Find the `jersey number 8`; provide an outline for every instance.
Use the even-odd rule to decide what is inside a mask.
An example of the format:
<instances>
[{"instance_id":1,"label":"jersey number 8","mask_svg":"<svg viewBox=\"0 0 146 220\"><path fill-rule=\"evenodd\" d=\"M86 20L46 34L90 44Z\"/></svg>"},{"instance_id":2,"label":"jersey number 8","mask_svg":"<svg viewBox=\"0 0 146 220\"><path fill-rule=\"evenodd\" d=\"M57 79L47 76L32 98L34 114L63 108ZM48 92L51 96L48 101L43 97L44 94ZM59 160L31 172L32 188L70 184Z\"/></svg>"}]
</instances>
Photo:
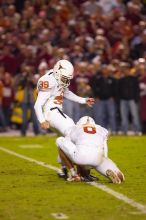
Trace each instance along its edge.
<instances>
[{"instance_id":1,"label":"jersey number 8","mask_svg":"<svg viewBox=\"0 0 146 220\"><path fill-rule=\"evenodd\" d=\"M83 128L85 133L94 134L96 133L96 128L92 126L84 126Z\"/></svg>"}]
</instances>

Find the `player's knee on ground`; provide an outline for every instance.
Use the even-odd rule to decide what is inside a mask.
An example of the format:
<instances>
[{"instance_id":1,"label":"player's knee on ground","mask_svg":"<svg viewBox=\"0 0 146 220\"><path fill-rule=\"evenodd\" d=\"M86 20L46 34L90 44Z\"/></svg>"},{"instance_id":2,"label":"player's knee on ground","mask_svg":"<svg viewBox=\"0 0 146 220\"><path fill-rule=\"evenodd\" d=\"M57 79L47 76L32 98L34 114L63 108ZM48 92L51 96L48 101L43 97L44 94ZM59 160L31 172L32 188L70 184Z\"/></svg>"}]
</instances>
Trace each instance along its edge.
<instances>
[{"instance_id":1,"label":"player's knee on ground","mask_svg":"<svg viewBox=\"0 0 146 220\"><path fill-rule=\"evenodd\" d=\"M64 137L60 137L56 139L56 143L57 147L58 147L61 148L59 147L63 144L64 138Z\"/></svg>"}]
</instances>

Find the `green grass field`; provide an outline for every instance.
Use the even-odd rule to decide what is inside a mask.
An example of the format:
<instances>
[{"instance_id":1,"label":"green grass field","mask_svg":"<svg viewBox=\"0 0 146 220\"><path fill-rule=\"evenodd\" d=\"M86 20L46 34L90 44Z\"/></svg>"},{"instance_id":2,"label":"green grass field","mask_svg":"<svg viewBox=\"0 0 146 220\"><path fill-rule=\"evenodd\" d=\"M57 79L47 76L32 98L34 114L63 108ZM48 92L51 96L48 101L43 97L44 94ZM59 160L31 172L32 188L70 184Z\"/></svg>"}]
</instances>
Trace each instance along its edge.
<instances>
[{"instance_id":1,"label":"green grass field","mask_svg":"<svg viewBox=\"0 0 146 220\"><path fill-rule=\"evenodd\" d=\"M58 178L55 171L42 166L10 154L0 150L0 220L51 220L55 219L52 215L52 213L63 213L67 216L69 220L129 220L146 220L146 214L142 213L138 208L128 204L123 201L118 199L112 195L86 183L66 182L63 180ZM120 185L114 185L107 179L96 173L99 178L98 184L99 183L108 187L108 188L120 193L125 196L146 207L146 137L111 137L109 141L109 156L119 167L125 175L126 181ZM20 137L0 137L0 146L17 153L51 165L59 167L57 163L57 150L55 146L55 137L41 136L39 137L28 137L24 138Z\"/></svg>"}]
</instances>

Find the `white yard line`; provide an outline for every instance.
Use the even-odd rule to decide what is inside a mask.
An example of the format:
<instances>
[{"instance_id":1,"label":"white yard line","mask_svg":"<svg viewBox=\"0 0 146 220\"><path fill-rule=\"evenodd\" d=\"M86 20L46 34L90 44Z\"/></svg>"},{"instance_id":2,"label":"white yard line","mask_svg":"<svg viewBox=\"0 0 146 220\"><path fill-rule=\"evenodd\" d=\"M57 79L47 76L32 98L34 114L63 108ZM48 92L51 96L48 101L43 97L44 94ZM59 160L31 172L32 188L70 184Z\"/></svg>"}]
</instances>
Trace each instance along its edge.
<instances>
[{"instance_id":1,"label":"white yard line","mask_svg":"<svg viewBox=\"0 0 146 220\"><path fill-rule=\"evenodd\" d=\"M146 214L146 206L141 204L137 202L132 199L131 199L124 195L115 191L104 185L94 182L90 182L87 184L91 184L90 185L102 190L103 191L107 193L124 202L128 204L132 207L136 208L141 214ZM19 154L13 151L7 149L3 147L0 147L0 150L7 153L15 156L26 160L30 162L33 162L41 166L46 167L53 170L57 171L60 169L56 167L49 164L45 163L41 161L36 160L32 158Z\"/></svg>"},{"instance_id":2,"label":"white yard line","mask_svg":"<svg viewBox=\"0 0 146 220\"><path fill-rule=\"evenodd\" d=\"M7 153L15 156L26 160L30 162L33 162L41 166L46 167L53 170L58 171L59 171L59 168L56 167L48 164L44 162L36 160L32 158L19 154L15 152L2 147L0 147L0 150L6 152Z\"/></svg>"},{"instance_id":3,"label":"white yard line","mask_svg":"<svg viewBox=\"0 0 146 220\"><path fill-rule=\"evenodd\" d=\"M35 148L43 148L43 146L38 144L30 144L26 145L21 145L18 147L22 148L26 148L30 149Z\"/></svg>"},{"instance_id":4,"label":"white yard line","mask_svg":"<svg viewBox=\"0 0 146 220\"><path fill-rule=\"evenodd\" d=\"M130 205L133 207L137 208L142 214L146 214L146 206L141 204L137 202L132 199L131 199L124 195L115 191L112 189L104 185L94 182L89 182L89 184L98 188L112 195L118 199L121 200Z\"/></svg>"}]
</instances>

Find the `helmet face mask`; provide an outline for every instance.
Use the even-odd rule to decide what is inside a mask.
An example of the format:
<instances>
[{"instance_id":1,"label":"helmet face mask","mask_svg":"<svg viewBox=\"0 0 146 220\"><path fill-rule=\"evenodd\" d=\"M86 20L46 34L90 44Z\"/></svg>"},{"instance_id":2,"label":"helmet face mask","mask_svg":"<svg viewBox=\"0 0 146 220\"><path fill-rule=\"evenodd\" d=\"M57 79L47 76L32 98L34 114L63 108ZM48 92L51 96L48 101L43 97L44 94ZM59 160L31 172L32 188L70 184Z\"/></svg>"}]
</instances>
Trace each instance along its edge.
<instances>
[{"instance_id":1,"label":"helmet face mask","mask_svg":"<svg viewBox=\"0 0 146 220\"><path fill-rule=\"evenodd\" d=\"M73 75L74 69L72 64L67 60L59 60L54 66L53 70L54 74L54 76L58 82L59 85L65 88L69 86L70 85L70 81L73 77Z\"/></svg>"},{"instance_id":2,"label":"helmet face mask","mask_svg":"<svg viewBox=\"0 0 146 220\"><path fill-rule=\"evenodd\" d=\"M68 87L70 85L70 81L71 79L70 78L63 75L60 77L60 85L62 85L64 87Z\"/></svg>"},{"instance_id":3,"label":"helmet face mask","mask_svg":"<svg viewBox=\"0 0 146 220\"><path fill-rule=\"evenodd\" d=\"M83 116L85 117L81 117L77 123L78 126L82 126L88 124L93 125L94 127L95 123L94 119L88 116Z\"/></svg>"}]
</instances>

